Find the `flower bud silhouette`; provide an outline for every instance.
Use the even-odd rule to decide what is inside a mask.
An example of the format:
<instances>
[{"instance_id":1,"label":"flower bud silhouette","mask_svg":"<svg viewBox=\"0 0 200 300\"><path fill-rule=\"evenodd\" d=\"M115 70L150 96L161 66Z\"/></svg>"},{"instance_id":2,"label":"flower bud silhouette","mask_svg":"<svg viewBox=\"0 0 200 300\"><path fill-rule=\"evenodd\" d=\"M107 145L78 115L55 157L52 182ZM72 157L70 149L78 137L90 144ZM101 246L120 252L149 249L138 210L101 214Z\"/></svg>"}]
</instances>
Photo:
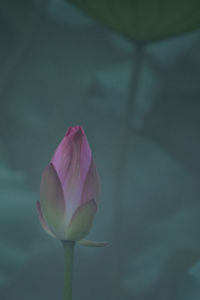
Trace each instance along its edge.
<instances>
[{"instance_id":1,"label":"flower bud silhouette","mask_svg":"<svg viewBox=\"0 0 200 300\"><path fill-rule=\"evenodd\" d=\"M61 142L58 146L49 165L44 170L42 175L40 191L40 201L37 201L37 209L41 224L45 231L59 240L68 241L79 241L87 235L91 227L98 205L100 187L99 178L95 164L93 160L91 150L84 132L81 126L69 127L69 129Z\"/></svg>"}]
</instances>

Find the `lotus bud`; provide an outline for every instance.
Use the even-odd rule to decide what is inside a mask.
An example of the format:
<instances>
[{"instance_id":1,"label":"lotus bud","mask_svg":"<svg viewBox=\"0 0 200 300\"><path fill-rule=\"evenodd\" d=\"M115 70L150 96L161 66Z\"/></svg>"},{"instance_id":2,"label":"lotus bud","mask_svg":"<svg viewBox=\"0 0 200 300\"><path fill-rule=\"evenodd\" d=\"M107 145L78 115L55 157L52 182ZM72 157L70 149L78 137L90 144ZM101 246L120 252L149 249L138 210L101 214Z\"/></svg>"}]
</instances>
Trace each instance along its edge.
<instances>
[{"instance_id":1,"label":"lotus bud","mask_svg":"<svg viewBox=\"0 0 200 300\"><path fill-rule=\"evenodd\" d=\"M100 186L98 173L93 159L90 147L88 143L87 138L81 126L76 126L74 127L70 127L62 140L58 146L49 164L44 170L42 175L40 191L40 201L37 201L37 208L41 224L45 231L52 236L60 240L79 241L87 235L90 229L98 206Z\"/></svg>"}]
</instances>

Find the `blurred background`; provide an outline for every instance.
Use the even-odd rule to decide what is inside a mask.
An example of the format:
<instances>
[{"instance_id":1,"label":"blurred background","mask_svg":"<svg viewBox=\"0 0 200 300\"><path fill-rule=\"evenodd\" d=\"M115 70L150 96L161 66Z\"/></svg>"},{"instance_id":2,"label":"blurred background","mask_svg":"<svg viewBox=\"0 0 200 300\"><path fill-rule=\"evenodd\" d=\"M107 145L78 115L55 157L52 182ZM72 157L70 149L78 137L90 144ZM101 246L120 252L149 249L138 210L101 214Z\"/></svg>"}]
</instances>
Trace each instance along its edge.
<instances>
[{"instance_id":1,"label":"blurred background","mask_svg":"<svg viewBox=\"0 0 200 300\"><path fill-rule=\"evenodd\" d=\"M200 14L199 0L183 1L119 1L101 2L52 0L1 0L0 7L0 221L0 300L62 299L63 287L63 251L61 244L43 232L38 220L35 203L39 197L40 175L69 126L82 125L88 137L101 178L102 186L101 203L92 229L88 238L95 240L108 240L112 244L107 248L86 248L76 245L74 273L74 299L101 300L200 300L200 136Z\"/></svg>"}]
</instances>

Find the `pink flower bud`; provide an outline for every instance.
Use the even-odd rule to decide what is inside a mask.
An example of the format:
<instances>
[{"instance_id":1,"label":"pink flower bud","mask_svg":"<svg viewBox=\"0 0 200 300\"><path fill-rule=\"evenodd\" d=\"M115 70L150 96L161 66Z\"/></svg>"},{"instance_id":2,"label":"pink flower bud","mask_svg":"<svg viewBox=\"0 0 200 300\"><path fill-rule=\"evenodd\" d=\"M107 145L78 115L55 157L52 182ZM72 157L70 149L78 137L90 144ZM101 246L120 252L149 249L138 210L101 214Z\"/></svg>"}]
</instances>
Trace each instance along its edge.
<instances>
[{"instance_id":1,"label":"pink flower bud","mask_svg":"<svg viewBox=\"0 0 200 300\"><path fill-rule=\"evenodd\" d=\"M83 130L79 125L74 127L70 127L63 139L57 148L55 153L49 165L44 170L42 175L40 193L40 201L37 201L37 208L41 224L45 231L60 240L69 240L78 241L87 235L91 226L97 209L100 187L98 174L92 156L91 150L88 143L87 138Z\"/></svg>"}]
</instances>

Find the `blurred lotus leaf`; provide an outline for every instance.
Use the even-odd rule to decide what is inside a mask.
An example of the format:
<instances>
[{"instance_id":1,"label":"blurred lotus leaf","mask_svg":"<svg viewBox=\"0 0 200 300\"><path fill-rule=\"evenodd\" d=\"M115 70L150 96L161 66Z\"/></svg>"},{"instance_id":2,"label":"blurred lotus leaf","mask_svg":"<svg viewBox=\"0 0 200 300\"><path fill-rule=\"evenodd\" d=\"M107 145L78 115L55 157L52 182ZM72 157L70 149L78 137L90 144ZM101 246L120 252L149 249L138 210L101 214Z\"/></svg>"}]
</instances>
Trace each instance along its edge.
<instances>
[{"instance_id":1,"label":"blurred lotus leaf","mask_svg":"<svg viewBox=\"0 0 200 300\"><path fill-rule=\"evenodd\" d=\"M108 0L95 0L68 0L73 3L79 8L84 11L90 16L94 18L101 23L107 26L111 29L124 35L131 39L143 42L151 41L160 39L193 30L200 27L200 0L170 0L166 1L160 0Z\"/></svg>"}]
</instances>

